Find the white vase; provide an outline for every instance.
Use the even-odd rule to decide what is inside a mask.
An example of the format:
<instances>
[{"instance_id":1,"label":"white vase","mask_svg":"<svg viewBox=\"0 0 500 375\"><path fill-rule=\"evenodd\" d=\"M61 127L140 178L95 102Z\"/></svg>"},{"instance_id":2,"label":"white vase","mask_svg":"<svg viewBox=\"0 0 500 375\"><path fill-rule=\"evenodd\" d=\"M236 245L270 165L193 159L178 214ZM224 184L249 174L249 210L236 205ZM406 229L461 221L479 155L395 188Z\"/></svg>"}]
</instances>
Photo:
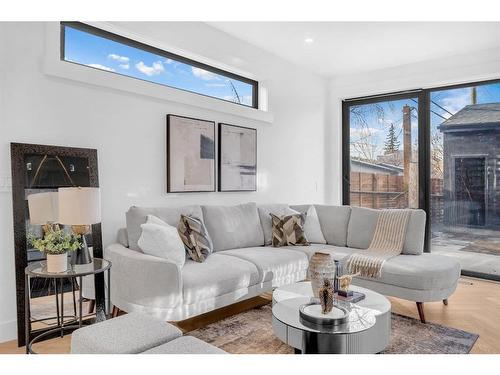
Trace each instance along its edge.
<instances>
[{"instance_id":1,"label":"white vase","mask_svg":"<svg viewBox=\"0 0 500 375\"><path fill-rule=\"evenodd\" d=\"M68 260L67 253L62 253L64 254L47 254L47 271L50 273L59 273L67 271L68 267Z\"/></svg>"}]
</instances>

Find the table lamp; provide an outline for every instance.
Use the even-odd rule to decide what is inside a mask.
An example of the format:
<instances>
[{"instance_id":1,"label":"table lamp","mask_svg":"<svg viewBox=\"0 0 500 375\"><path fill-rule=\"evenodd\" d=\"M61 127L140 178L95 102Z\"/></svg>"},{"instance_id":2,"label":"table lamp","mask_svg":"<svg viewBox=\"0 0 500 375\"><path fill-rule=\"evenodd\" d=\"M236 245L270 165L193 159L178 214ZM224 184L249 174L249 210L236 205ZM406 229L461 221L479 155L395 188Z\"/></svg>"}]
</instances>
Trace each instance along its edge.
<instances>
[{"instance_id":1,"label":"table lamp","mask_svg":"<svg viewBox=\"0 0 500 375\"><path fill-rule=\"evenodd\" d=\"M49 229L57 223L58 223L58 192L46 192L42 193L36 193L28 195L29 219L31 225L42 225L44 233L47 233Z\"/></svg>"},{"instance_id":2,"label":"table lamp","mask_svg":"<svg viewBox=\"0 0 500 375\"><path fill-rule=\"evenodd\" d=\"M82 236L82 244L81 248L73 252L71 258L71 264L86 264L91 263L91 256L84 236L90 232L90 225L100 223L101 218L100 192L99 188L83 187L73 187L71 188L58 188L58 218L60 224L71 225L74 233Z\"/></svg>"}]
</instances>

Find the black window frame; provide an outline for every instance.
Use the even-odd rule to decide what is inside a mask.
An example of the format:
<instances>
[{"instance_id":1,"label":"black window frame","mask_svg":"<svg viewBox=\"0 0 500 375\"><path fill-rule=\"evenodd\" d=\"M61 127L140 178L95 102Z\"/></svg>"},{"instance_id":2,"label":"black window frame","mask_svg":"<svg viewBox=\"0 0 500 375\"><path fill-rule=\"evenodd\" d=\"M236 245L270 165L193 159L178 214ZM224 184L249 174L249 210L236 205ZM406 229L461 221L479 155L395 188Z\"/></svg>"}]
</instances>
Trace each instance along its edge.
<instances>
[{"instance_id":1,"label":"black window frame","mask_svg":"<svg viewBox=\"0 0 500 375\"><path fill-rule=\"evenodd\" d=\"M75 62L69 61L65 59L65 26L72 28L100 37L135 48L161 56L172 60L205 70L209 72L213 73L248 84L252 86L252 105L248 105L193 91L163 84L157 83L149 80L133 77L128 75L115 72L107 72L131 78L136 79L163 86L215 99L249 108L258 109L259 100L258 95L259 83L255 80L221 69L184 57L150 45L98 28L81 22L73 21L60 21L60 60L66 62L86 66L86 65Z\"/></svg>"},{"instance_id":2,"label":"black window frame","mask_svg":"<svg viewBox=\"0 0 500 375\"><path fill-rule=\"evenodd\" d=\"M431 117L431 93L438 91L448 90L499 83L500 83L500 78L463 83L395 92L385 93L370 96L350 98L342 100L342 204L346 205L350 205L350 106L369 104L386 100L388 101L416 97L418 102L418 130L419 144L418 148L419 158L419 208L423 209L426 213L428 218L430 218L431 200L430 201L431 189ZM430 235L430 220L426 220L424 252L430 252ZM476 273L470 271L467 275ZM490 279L492 276L482 277Z\"/></svg>"}]
</instances>

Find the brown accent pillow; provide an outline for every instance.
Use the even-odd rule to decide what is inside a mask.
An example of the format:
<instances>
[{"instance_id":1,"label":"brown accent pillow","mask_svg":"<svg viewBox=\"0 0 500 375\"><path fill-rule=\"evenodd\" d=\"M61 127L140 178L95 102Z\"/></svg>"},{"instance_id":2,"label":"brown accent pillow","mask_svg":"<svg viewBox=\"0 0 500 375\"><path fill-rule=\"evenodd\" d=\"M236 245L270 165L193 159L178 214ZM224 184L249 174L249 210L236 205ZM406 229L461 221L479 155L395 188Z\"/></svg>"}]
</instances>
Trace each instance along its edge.
<instances>
[{"instance_id":1,"label":"brown accent pillow","mask_svg":"<svg viewBox=\"0 0 500 375\"><path fill-rule=\"evenodd\" d=\"M213 251L213 244L206 228L203 222L198 218L193 216L181 215L178 227L178 232L182 241L183 242L189 257L196 262L203 262L209 254L210 255Z\"/></svg>"},{"instance_id":2,"label":"brown accent pillow","mask_svg":"<svg viewBox=\"0 0 500 375\"><path fill-rule=\"evenodd\" d=\"M290 245L298 245L309 246L309 243L306 238L304 232L304 226L306 215L304 214L294 214L282 216L277 216L271 213L270 214L272 221L272 247L278 247Z\"/></svg>"}]
</instances>

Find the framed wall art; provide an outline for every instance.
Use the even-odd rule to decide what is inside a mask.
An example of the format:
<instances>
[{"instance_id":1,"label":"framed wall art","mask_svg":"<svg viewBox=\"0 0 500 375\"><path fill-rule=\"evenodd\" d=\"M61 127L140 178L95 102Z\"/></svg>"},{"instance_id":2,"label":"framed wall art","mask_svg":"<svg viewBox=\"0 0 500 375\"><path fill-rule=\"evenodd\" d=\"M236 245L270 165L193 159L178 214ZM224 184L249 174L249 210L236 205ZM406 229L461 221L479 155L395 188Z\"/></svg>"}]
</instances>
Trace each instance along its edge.
<instances>
[{"instance_id":1,"label":"framed wall art","mask_svg":"<svg viewBox=\"0 0 500 375\"><path fill-rule=\"evenodd\" d=\"M211 192L215 191L215 122L169 114L167 117L167 193L194 192Z\"/></svg>"},{"instance_id":2,"label":"framed wall art","mask_svg":"<svg viewBox=\"0 0 500 375\"><path fill-rule=\"evenodd\" d=\"M218 154L218 190L222 192L233 191L257 191L257 131L256 129L222 123L219 123Z\"/></svg>"}]
</instances>

